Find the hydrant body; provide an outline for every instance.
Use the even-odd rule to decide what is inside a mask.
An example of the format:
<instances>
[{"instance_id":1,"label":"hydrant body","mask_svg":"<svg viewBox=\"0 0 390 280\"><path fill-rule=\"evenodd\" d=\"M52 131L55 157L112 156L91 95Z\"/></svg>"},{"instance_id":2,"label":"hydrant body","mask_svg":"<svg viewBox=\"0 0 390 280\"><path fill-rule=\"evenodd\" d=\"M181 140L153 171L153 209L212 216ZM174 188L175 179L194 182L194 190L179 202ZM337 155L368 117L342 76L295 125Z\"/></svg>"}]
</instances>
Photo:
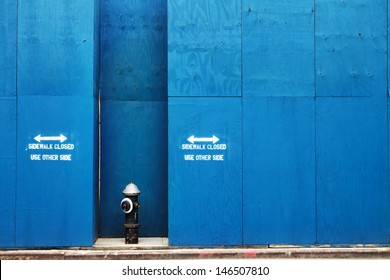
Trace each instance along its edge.
<instances>
[{"instance_id":1,"label":"hydrant body","mask_svg":"<svg viewBox=\"0 0 390 280\"><path fill-rule=\"evenodd\" d=\"M125 229L125 244L138 244L138 230L139 226L138 221L138 210L140 206L138 199L140 192L138 188L135 184L131 182L123 191L125 198L121 202L121 208L125 215L125 221L124 225Z\"/></svg>"}]
</instances>

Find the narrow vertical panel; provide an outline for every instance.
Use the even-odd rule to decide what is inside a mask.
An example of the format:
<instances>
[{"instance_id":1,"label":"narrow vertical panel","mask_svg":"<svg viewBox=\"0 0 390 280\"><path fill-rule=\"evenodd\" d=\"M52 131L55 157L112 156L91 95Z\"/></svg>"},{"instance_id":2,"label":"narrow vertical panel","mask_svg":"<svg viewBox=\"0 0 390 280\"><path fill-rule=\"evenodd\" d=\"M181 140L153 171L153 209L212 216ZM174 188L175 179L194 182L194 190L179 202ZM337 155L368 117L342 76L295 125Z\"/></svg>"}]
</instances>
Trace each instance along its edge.
<instances>
[{"instance_id":1,"label":"narrow vertical panel","mask_svg":"<svg viewBox=\"0 0 390 280\"><path fill-rule=\"evenodd\" d=\"M389 203L387 129L387 117L386 98L319 98L317 102L317 139L316 143L317 157L316 167L317 173L318 243L337 244L389 243Z\"/></svg>"},{"instance_id":2,"label":"narrow vertical panel","mask_svg":"<svg viewBox=\"0 0 390 280\"><path fill-rule=\"evenodd\" d=\"M13 0L2 0L0 3L0 51L0 96L16 95L16 21L17 5L17 1Z\"/></svg>"},{"instance_id":3,"label":"narrow vertical panel","mask_svg":"<svg viewBox=\"0 0 390 280\"><path fill-rule=\"evenodd\" d=\"M13 247L15 244L15 199L16 183L15 181L16 173L16 105L15 98L5 99L0 98L0 133L1 137L0 154L0 168L1 172L0 179L0 248Z\"/></svg>"},{"instance_id":4,"label":"narrow vertical panel","mask_svg":"<svg viewBox=\"0 0 390 280\"><path fill-rule=\"evenodd\" d=\"M96 117L94 113L96 109L96 101L90 98L79 97L48 96L18 96L18 136L16 210L16 247L68 246L90 246L95 242L97 225L94 217L97 210L96 196L97 192L96 178L97 174L96 163Z\"/></svg>"},{"instance_id":5,"label":"narrow vertical panel","mask_svg":"<svg viewBox=\"0 0 390 280\"><path fill-rule=\"evenodd\" d=\"M263 1L243 0L242 14L243 18L242 44L243 64L243 96L314 96L314 0L295 1L287 0L279 1L267 0Z\"/></svg>"},{"instance_id":6,"label":"narrow vertical panel","mask_svg":"<svg viewBox=\"0 0 390 280\"><path fill-rule=\"evenodd\" d=\"M168 169L167 164L167 102L144 102L102 101L102 122L101 127L102 131L101 152L102 156L101 167L101 196L100 225L102 237L124 237L124 220L125 216L120 207L120 202L123 198L122 192L127 184L133 181L139 188L141 192L139 199L141 206L139 212L140 236L167 236L167 228L168 224L167 217L167 197L168 193L167 186Z\"/></svg>"},{"instance_id":7,"label":"narrow vertical panel","mask_svg":"<svg viewBox=\"0 0 390 280\"><path fill-rule=\"evenodd\" d=\"M168 102L169 114L169 211L169 240L171 245L199 246L238 245L242 244L242 155L241 151L242 141L241 133L242 129L241 102L240 98L170 98Z\"/></svg>"},{"instance_id":8,"label":"narrow vertical panel","mask_svg":"<svg viewBox=\"0 0 390 280\"><path fill-rule=\"evenodd\" d=\"M147 100L162 101L167 99L167 0L133 0L129 1L113 0L102 0L101 42L101 95L103 100Z\"/></svg>"},{"instance_id":9,"label":"narrow vertical panel","mask_svg":"<svg viewBox=\"0 0 390 280\"><path fill-rule=\"evenodd\" d=\"M328 0L317 0L316 5L316 66L317 96L387 96L387 89L387 4L387 0L362 0L350 1Z\"/></svg>"},{"instance_id":10,"label":"narrow vertical panel","mask_svg":"<svg viewBox=\"0 0 390 280\"><path fill-rule=\"evenodd\" d=\"M94 89L94 72L95 66L94 56L95 36L95 10L99 8L95 6L95 1L85 0L62 0L58 1L46 0L29 1L25 0L18 0L18 95L66 95L87 96L92 94Z\"/></svg>"},{"instance_id":11,"label":"narrow vertical panel","mask_svg":"<svg viewBox=\"0 0 390 280\"><path fill-rule=\"evenodd\" d=\"M315 103L313 98L245 98L243 110L244 114L243 124L244 128L243 140L244 216L244 244L314 244L316 240L315 179Z\"/></svg>"},{"instance_id":12,"label":"narrow vertical panel","mask_svg":"<svg viewBox=\"0 0 390 280\"><path fill-rule=\"evenodd\" d=\"M241 96L241 0L198 0L194 1L176 0L169 0L168 5L168 53L169 57L168 76L169 96Z\"/></svg>"}]
</instances>

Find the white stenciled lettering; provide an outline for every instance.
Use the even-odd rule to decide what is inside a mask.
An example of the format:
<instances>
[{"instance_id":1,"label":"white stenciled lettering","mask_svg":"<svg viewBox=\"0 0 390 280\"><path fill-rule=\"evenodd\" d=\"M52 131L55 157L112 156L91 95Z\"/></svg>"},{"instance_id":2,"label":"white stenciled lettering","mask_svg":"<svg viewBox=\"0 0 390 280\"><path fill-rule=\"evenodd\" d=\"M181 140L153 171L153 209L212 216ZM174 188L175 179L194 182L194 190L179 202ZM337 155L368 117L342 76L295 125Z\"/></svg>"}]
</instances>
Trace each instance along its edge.
<instances>
[{"instance_id":1,"label":"white stenciled lettering","mask_svg":"<svg viewBox=\"0 0 390 280\"><path fill-rule=\"evenodd\" d=\"M204 150L206 149L206 145L204 144L182 144L182 150Z\"/></svg>"},{"instance_id":2,"label":"white stenciled lettering","mask_svg":"<svg viewBox=\"0 0 390 280\"><path fill-rule=\"evenodd\" d=\"M54 149L59 150L74 150L74 144L55 144L54 147Z\"/></svg>"},{"instance_id":3,"label":"white stenciled lettering","mask_svg":"<svg viewBox=\"0 0 390 280\"><path fill-rule=\"evenodd\" d=\"M58 159L58 155L42 155L42 160L57 161Z\"/></svg>"},{"instance_id":4,"label":"white stenciled lettering","mask_svg":"<svg viewBox=\"0 0 390 280\"><path fill-rule=\"evenodd\" d=\"M196 155L196 160L199 161L210 161L211 159L211 155Z\"/></svg>"},{"instance_id":5,"label":"white stenciled lettering","mask_svg":"<svg viewBox=\"0 0 390 280\"><path fill-rule=\"evenodd\" d=\"M187 161L194 161L194 155L184 155L184 159Z\"/></svg>"},{"instance_id":6,"label":"white stenciled lettering","mask_svg":"<svg viewBox=\"0 0 390 280\"><path fill-rule=\"evenodd\" d=\"M224 159L224 155L213 155L213 161L223 161Z\"/></svg>"},{"instance_id":7,"label":"white stenciled lettering","mask_svg":"<svg viewBox=\"0 0 390 280\"><path fill-rule=\"evenodd\" d=\"M208 150L225 150L227 149L227 145L225 144L208 144L207 147Z\"/></svg>"},{"instance_id":8,"label":"white stenciled lettering","mask_svg":"<svg viewBox=\"0 0 390 280\"><path fill-rule=\"evenodd\" d=\"M71 160L71 155L69 154L65 155L60 155L60 160L63 161L71 161L72 159Z\"/></svg>"},{"instance_id":9,"label":"white stenciled lettering","mask_svg":"<svg viewBox=\"0 0 390 280\"><path fill-rule=\"evenodd\" d=\"M39 154L31 154L30 157L31 160L39 160L37 161L41 160L41 155Z\"/></svg>"}]
</instances>

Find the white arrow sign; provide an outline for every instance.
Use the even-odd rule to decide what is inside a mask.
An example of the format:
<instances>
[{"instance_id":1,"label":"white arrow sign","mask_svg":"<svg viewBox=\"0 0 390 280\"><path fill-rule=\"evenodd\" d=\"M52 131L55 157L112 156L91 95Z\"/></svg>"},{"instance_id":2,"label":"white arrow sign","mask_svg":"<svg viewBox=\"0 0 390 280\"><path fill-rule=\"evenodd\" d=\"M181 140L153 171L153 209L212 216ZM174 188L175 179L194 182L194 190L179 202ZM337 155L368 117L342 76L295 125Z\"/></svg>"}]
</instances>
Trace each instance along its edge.
<instances>
[{"instance_id":1,"label":"white arrow sign","mask_svg":"<svg viewBox=\"0 0 390 280\"><path fill-rule=\"evenodd\" d=\"M187 139L190 143L194 144L196 142L212 142L213 144L217 143L220 139L217 137L213 135L212 137L208 138L197 138L193 135L191 136Z\"/></svg>"},{"instance_id":2,"label":"white arrow sign","mask_svg":"<svg viewBox=\"0 0 390 280\"><path fill-rule=\"evenodd\" d=\"M59 135L61 136L41 136L41 134L40 134L35 137L34 136L34 141L35 140L40 143L42 141L60 141L61 143L67 140L67 137L61 134Z\"/></svg>"}]
</instances>

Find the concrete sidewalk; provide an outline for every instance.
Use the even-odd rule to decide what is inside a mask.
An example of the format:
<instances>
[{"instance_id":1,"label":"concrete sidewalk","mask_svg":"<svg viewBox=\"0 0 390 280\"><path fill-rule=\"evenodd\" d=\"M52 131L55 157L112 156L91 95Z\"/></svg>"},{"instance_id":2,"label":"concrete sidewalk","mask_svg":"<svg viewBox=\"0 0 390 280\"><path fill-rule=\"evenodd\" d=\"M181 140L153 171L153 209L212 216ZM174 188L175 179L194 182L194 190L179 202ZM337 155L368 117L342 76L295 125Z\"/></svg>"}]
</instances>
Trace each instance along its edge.
<instances>
[{"instance_id":1,"label":"concrete sidewalk","mask_svg":"<svg viewBox=\"0 0 390 280\"><path fill-rule=\"evenodd\" d=\"M99 239L93 247L87 248L78 247L76 248L29 250L0 250L0 259L3 260L160 260L183 259L244 259L248 258L279 259L293 259L299 258L306 259L310 258L315 259L323 258L354 259L390 259L390 247L364 246L342 247L332 247L328 246L312 247L280 246L248 247L210 248L191 248L175 247L169 246L167 238L140 238L139 244L133 245L126 245L122 239Z\"/></svg>"}]
</instances>

